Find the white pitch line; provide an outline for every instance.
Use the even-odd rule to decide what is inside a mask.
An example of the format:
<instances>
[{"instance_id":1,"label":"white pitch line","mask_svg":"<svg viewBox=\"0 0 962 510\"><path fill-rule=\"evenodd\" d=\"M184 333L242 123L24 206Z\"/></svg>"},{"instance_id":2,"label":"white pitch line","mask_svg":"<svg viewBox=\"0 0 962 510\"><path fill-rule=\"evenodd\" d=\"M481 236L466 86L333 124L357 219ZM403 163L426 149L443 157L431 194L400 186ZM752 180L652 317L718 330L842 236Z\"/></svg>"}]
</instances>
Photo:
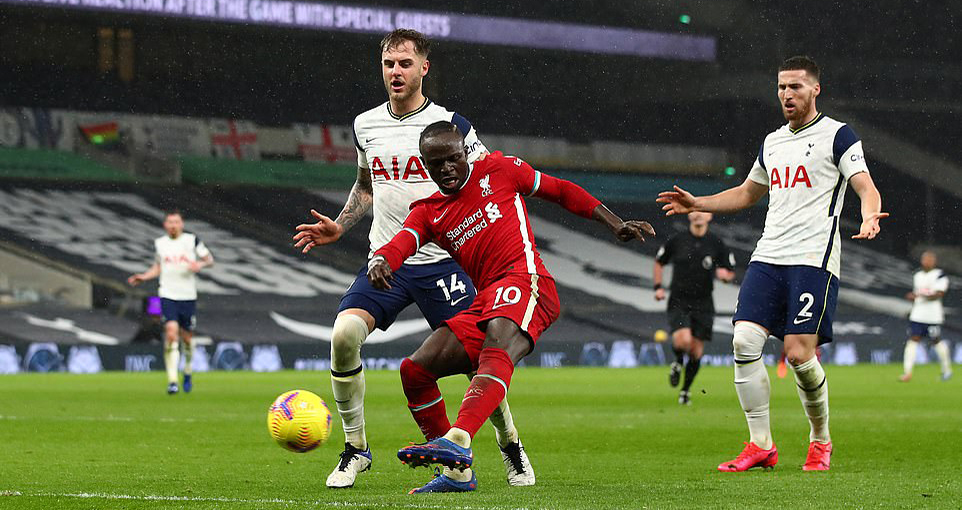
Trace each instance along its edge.
<instances>
[{"instance_id":1,"label":"white pitch line","mask_svg":"<svg viewBox=\"0 0 962 510\"><path fill-rule=\"evenodd\" d=\"M66 421L111 421L124 422L145 421L169 423L193 423L203 421L222 421L222 419L229 416L219 414L217 419L203 420L199 420L195 418L149 417L131 417L108 415L99 417L91 416L36 416L38 417L26 416L0 415L0 420L43 420Z\"/></svg>"},{"instance_id":2,"label":"white pitch line","mask_svg":"<svg viewBox=\"0 0 962 510\"><path fill-rule=\"evenodd\" d=\"M450 505L438 505L418 503L384 503L366 502L362 503L314 500L297 500L274 498L250 498L206 497L116 494L102 493L57 493L47 492L27 493L11 490L0 490L0 498L7 497L44 497L90 499L174 502L265 504L272 504L288 506L293 504L301 508L305 505L350 508L397 508L440 509L450 508ZM517 510L527 510L527 507L508 507L498 506L484 507L457 505L458 509L471 510L481 510L493 508L511 508Z\"/></svg>"}]
</instances>

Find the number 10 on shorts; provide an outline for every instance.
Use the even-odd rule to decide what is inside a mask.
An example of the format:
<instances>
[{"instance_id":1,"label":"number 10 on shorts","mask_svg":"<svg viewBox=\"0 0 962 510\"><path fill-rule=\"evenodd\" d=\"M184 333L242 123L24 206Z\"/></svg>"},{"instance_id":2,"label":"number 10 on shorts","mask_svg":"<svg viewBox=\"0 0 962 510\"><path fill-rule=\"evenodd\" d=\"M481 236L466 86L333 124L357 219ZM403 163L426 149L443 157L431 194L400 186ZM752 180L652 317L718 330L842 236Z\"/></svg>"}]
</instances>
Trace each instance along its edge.
<instances>
[{"instance_id":1,"label":"number 10 on shorts","mask_svg":"<svg viewBox=\"0 0 962 510\"><path fill-rule=\"evenodd\" d=\"M511 286L505 287L503 286L496 289L496 296L492 309L496 309L502 306L516 304L521 300L522 294L521 290L515 286Z\"/></svg>"}]
</instances>

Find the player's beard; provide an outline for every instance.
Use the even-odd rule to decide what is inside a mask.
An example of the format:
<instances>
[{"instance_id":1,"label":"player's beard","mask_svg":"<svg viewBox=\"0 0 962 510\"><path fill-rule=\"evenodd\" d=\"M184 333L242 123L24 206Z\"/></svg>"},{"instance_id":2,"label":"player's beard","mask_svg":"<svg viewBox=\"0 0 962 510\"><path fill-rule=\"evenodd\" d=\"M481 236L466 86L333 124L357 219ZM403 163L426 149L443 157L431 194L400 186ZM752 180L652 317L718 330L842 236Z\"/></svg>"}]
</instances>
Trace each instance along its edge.
<instances>
[{"instance_id":1,"label":"player's beard","mask_svg":"<svg viewBox=\"0 0 962 510\"><path fill-rule=\"evenodd\" d=\"M386 87L390 98L397 103L403 103L412 97L415 93L421 89L422 79L421 75L416 75L406 82L403 90L399 93L394 93L391 88L390 81L386 84Z\"/></svg>"}]
</instances>

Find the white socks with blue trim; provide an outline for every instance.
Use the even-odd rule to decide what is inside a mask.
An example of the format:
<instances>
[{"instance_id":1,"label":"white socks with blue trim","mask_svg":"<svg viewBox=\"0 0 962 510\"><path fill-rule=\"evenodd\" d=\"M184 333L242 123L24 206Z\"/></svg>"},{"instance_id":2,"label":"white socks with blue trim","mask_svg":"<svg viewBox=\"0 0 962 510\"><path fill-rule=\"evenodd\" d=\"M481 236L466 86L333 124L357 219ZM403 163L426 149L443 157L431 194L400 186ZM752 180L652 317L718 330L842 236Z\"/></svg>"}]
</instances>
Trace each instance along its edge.
<instances>
[{"instance_id":1,"label":"white socks with blue trim","mask_svg":"<svg viewBox=\"0 0 962 510\"><path fill-rule=\"evenodd\" d=\"M740 322L735 325L733 343L735 365L734 370L735 388L749 427L750 441L760 448L766 450L772 448L773 442L770 426L770 383L767 370L762 360L762 351L768 336L767 332L759 326L745 322Z\"/></svg>"},{"instance_id":2,"label":"white socks with blue trim","mask_svg":"<svg viewBox=\"0 0 962 510\"><path fill-rule=\"evenodd\" d=\"M165 343L164 354L165 367L168 379L168 383L178 383L178 373L180 357L179 346L179 340L175 340L174 342Z\"/></svg>"},{"instance_id":3,"label":"white socks with blue trim","mask_svg":"<svg viewBox=\"0 0 962 510\"><path fill-rule=\"evenodd\" d=\"M367 325L363 318L352 314L344 314L336 318L332 331L331 354L331 378L334 397L345 435L345 441L362 451L367 449L364 415L365 378L361 363L360 348L369 333Z\"/></svg>"},{"instance_id":4,"label":"white socks with blue trim","mask_svg":"<svg viewBox=\"0 0 962 510\"><path fill-rule=\"evenodd\" d=\"M919 342L910 339L906 341L903 356L903 374L911 377L916 359L918 346Z\"/></svg>"},{"instance_id":5,"label":"white socks with blue trim","mask_svg":"<svg viewBox=\"0 0 962 510\"><path fill-rule=\"evenodd\" d=\"M810 440L822 443L827 443L831 441L829 430L829 415L828 388L826 375L816 355L809 360L793 367L799 396L811 426Z\"/></svg>"}]
</instances>

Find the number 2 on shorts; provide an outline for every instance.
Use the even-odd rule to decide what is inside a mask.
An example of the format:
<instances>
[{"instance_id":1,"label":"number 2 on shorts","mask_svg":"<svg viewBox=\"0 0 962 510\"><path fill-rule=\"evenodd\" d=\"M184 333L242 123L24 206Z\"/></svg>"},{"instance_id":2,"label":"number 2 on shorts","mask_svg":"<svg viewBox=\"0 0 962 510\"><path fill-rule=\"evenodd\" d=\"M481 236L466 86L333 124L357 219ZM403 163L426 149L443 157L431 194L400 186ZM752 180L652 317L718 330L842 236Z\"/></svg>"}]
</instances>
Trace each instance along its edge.
<instances>
[{"instance_id":1,"label":"number 2 on shorts","mask_svg":"<svg viewBox=\"0 0 962 510\"><path fill-rule=\"evenodd\" d=\"M806 292L799 296L799 301L805 304L794 319L794 324L800 324L812 319L814 313L810 310L816 300L811 293Z\"/></svg>"}]
</instances>

